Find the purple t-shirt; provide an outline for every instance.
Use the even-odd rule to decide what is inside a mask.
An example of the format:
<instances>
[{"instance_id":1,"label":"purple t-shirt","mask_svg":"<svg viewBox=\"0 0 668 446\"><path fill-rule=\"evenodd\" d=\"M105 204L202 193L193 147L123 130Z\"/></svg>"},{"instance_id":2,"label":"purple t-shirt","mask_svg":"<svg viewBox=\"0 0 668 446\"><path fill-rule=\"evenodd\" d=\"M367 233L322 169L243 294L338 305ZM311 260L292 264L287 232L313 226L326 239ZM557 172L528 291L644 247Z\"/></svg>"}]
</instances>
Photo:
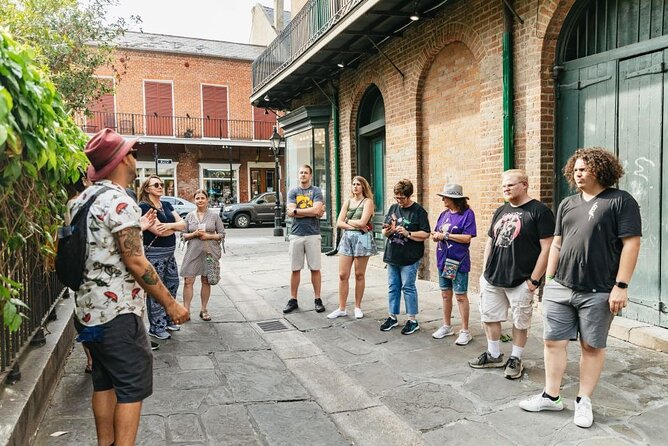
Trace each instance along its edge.
<instances>
[{"instance_id":1,"label":"purple t-shirt","mask_svg":"<svg viewBox=\"0 0 668 446\"><path fill-rule=\"evenodd\" d=\"M451 234L467 234L476 237L476 225L474 212L469 208L462 213L445 210L439 216L434 230L437 232L448 232ZM459 268L459 272L470 272L471 267L469 250L470 244L459 243L452 240L444 240L438 242L436 254L438 268L443 270L446 257L461 262Z\"/></svg>"}]
</instances>

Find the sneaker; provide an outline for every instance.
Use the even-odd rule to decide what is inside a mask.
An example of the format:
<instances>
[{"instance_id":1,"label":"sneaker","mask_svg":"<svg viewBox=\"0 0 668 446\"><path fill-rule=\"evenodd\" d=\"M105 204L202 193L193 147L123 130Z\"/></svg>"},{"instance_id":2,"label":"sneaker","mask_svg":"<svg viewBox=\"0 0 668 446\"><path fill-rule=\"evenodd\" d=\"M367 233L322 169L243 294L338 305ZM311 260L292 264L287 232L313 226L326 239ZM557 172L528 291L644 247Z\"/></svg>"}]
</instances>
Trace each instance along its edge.
<instances>
[{"instance_id":1,"label":"sneaker","mask_svg":"<svg viewBox=\"0 0 668 446\"><path fill-rule=\"evenodd\" d=\"M459 333L457 340L455 342L456 345L460 345L461 346L466 345L472 340L472 336L468 330L460 330Z\"/></svg>"},{"instance_id":2,"label":"sneaker","mask_svg":"<svg viewBox=\"0 0 668 446\"><path fill-rule=\"evenodd\" d=\"M325 308L322 302L321 298L318 298L314 300L315 311L318 313L321 313L325 311Z\"/></svg>"},{"instance_id":3,"label":"sneaker","mask_svg":"<svg viewBox=\"0 0 668 446\"><path fill-rule=\"evenodd\" d=\"M398 321L397 319L392 317L388 317L386 321L381 325L380 330L383 331L388 331L397 326L398 326Z\"/></svg>"},{"instance_id":4,"label":"sneaker","mask_svg":"<svg viewBox=\"0 0 668 446\"><path fill-rule=\"evenodd\" d=\"M413 333L418 330L419 330L419 325L417 321L418 320L408 320L404 326L401 331L401 334L405 335L409 335Z\"/></svg>"},{"instance_id":5,"label":"sneaker","mask_svg":"<svg viewBox=\"0 0 668 446\"><path fill-rule=\"evenodd\" d=\"M156 342L152 341L150 341L151 349L153 351L155 351L159 349L160 348L160 344Z\"/></svg>"},{"instance_id":6,"label":"sneaker","mask_svg":"<svg viewBox=\"0 0 668 446\"><path fill-rule=\"evenodd\" d=\"M361 308L355 307L354 311L354 315L356 319L360 319L364 317L363 310L362 312Z\"/></svg>"},{"instance_id":7,"label":"sneaker","mask_svg":"<svg viewBox=\"0 0 668 446\"><path fill-rule=\"evenodd\" d=\"M454 331L451 326L446 325L442 325L437 331L432 334L433 339L441 339L447 336L449 336L454 335Z\"/></svg>"},{"instance_id":8,"label":"sneaker","mask_svg":"<svg viewBox=\"0 0 668 446\"><path fill-rule=\"evenodd\" d=\"M489 352L485 351L475 359L468 362L470 367L479 369L482 368L500 368L505 366L505 362L503 360L504 355L502 354L497 358L492 357Z\"/></svg>"},{"instance_id":9,"label":"sneaker","mask_svg":"<svg viewBox=\"0 0 668 446\"><path fill-rule=\"evenodd\" d=\"M580 427L585 428L589 428L593 423L593 416L591 400L588 396L581 396L579 402L575 401L574 420L574 424Z\"/></svg>"},{"instance_id":10,"label":"sneaker","mask_svg":"<svg viewBox=\"0 0 668 446\"><path fill-rule=\"evenodd\" d=\"M327 316L328 319L335 319L335 318L347 316L347 312L345 310L341 310L337 308L337 309L332 312L329 314Z\"/></svg>"},{"instance_id":11,"label":"sneaker","mask_svg":"<svg viewBox=\"0 0 668 446\"><path fill-rule=\"evenodd\" d=\"M506 364L504 374L505 378L510 379L517 379L521 377L524 369L521 359L511 355Z\"/></svg>"},{"instance_id":12,"label":"sneaker","mask_svg":"<svg viewBox=\"0 0 668 446\"><path fill-rule=\"evenodd\" d=\"M172 325L165 326L166 330L176 332L176 331L180 331L181 329L180 325L174 324L170 324Z\"/></svg>"},{"instance_id":13,"label":"sneaker","mask_svg":"<svg viewBox=\"0 0 668 446\"><path fill-rule=\"evenodd\" d=\"M148 334L153 337L162 340L167 340L171 338L171 336L167 331L155 332L149 330Z\"/></svg>"},{"instance_id":14,"label":"sneaker","mask_svg":"<svg viewBox=\"0 0 668 446\"><path fill-rule=\"evenodd\" d=\"M297 299L293 298L291 298L283 310L283 314L287 314L299 308Z\"/></svg>"},{"instance_id":15,"label":"sneaker","mask_svg":"<svg viewBox=\"0 0 668 446\"><path fill-rule=\"evenodd\" d=\"M564 405L560 396L556 401L552 401L550 398L544 397L542 392L528 399L520 401L519 405L523 410L531 412L537 412L545 410L552 411L560 411L564 409Z\"/></svg>"}]
</instances>

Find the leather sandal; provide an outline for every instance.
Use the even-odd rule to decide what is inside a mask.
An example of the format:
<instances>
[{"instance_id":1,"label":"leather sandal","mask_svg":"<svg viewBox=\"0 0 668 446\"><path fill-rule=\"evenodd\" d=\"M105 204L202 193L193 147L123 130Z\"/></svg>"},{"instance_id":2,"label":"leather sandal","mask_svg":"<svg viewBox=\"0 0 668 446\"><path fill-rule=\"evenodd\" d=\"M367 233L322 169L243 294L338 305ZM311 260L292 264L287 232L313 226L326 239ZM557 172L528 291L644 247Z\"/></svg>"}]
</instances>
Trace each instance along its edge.
<instances>
[{"instance_id":1,"label":"leather sandal","mask_svg":"<svg viewBox=\"0 0 668 446\"><path fill-rule=\"evenodd\" d=\"M207 321L211 321L211 318L209 314L206 310L202 310L199 315L202 320Z\"/></svg>"}]
</instances>

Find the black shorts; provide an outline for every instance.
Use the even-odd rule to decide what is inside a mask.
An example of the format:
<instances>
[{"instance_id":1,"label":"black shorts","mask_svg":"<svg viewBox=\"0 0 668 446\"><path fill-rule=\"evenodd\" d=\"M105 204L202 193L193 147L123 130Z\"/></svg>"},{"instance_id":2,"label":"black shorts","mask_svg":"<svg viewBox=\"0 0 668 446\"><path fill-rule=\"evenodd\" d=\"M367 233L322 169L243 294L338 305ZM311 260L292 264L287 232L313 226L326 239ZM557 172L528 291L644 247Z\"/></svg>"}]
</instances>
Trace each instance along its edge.
<instances>
[{"instance_id":1,"label":"black shorts","mask_svg":"<svg viewBox=\"0 0 668 446\"><path fill-rule=\"evenodd\" d=\"M84 346L88 348L93 359L92 378L94 391L105 391L114 389L118 403L131 403L141 401L152 394L152 371L153 357L145 327L141 319L136 314L120 314L110 321L99 326L103 332L101 342L83 342ZM84 327L75 319L75 325L78 332Z\"/></svg>"}]
</instances>

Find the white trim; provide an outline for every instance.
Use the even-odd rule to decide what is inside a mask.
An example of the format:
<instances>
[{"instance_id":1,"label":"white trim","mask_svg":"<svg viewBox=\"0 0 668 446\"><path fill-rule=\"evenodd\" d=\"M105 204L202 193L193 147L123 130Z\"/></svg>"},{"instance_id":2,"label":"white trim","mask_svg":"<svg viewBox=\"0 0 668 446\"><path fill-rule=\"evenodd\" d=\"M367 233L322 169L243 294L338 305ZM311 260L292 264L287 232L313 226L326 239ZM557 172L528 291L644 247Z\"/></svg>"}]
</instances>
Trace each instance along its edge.
<instances>
[{"instance_id":1,"label":"white trim","mask_svg":"<svg viewBox=\"0 0 668 446\"><path fill-rule=\"evenodd\" d=\"M161 83L171 84L171 98L172 102L171 106L172 128L172 137L176 137L175 107L174 98L174 80L162 80L146 79L142 79L144 112L143 114L144 118L144 134L148 133L147 132L147 126L146 119L147 115L146 110L146 103L145 86L146 82Z\"/></svg>"},{"instance_id":2,"label":"white trim","mask_svg":"<svg viewBox=\"0 0 668 446\"><path fill-rule=\"evenodd\" d=\"M204 188L204 180L203 171L204 169L229 171L229 163L222 162L220 163L199 163L199 188ZM236 182L236 194L235 194L238 203L240 195L239 173L241 165L240 163L232 163L233 176L232 180Z\"/></svg>"},{"instance_id":3,"label":"white trim","mask_svg":"<svg viewBox=\"0 0 668 446\"><path fill-rule=\"evenodd\" d=\"M247 180L247 189L249 192L249 198L251 194L251 189L252 185L251 182L252 181L250 173L251 168L255 168L274 169L276 164L273 162L248 162L246 170ZM279 170L280 168L280 162L279 164Z\"/></svg>"},{"instance_id":4,"label":"white trim","mask_svg":"<svg viewBox=\"0 0 668 446\"><path fill-rule=\"evenodd\" d=\"M178 167L179 161L172 161L171 165L174 169L174 174L173 178L174 184L174 195L172 196L178 197ZM136 161L136 168L138 169L142 168L143 169L155 169L155 161ZM164 191L166 195L166 188Z\"/></svg>"}]
</instances>

